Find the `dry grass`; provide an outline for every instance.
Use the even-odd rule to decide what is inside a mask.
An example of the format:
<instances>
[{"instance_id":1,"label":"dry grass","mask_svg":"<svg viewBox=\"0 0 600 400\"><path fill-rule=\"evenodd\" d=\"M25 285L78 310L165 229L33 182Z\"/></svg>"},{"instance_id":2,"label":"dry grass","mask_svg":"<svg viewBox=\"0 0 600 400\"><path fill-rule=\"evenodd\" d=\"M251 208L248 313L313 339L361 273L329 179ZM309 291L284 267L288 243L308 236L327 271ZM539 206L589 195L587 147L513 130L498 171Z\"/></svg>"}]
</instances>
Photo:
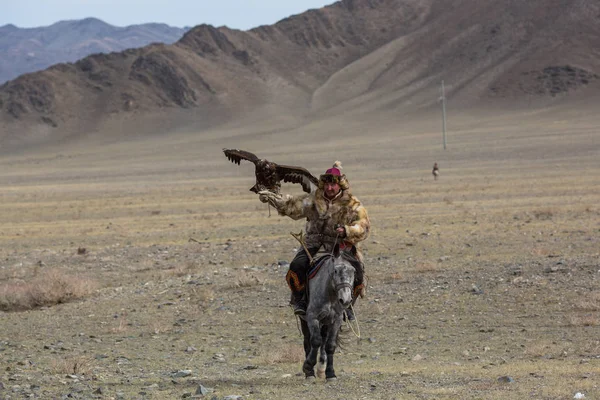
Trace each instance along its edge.
<instances>
[{"instance_id":1,"label":"dry grass","mask_svg":"<svg viewBox=\"0 0 600 400\"><path fill-rule=\"evenodd\" d=\"M199 287L201 288L193 288L191 294L192 292L192 298L196 301L200 302L201 304L208 303L209 303L215 300L215 291L211 288L203 287Z\"/></svg>"},{"instance_id":2,"label":"dry grass","mask_svg":"<svg viewBox=\"0 0 600 400\"><path fill-rule=\"evenodd\" d=\"M551 220L557 213L557 209L545 208L543 209L534 210L532 213L535 218L539 220Z\"/></svg>"},{"instance_id":3,"label":"dry grass","mask_svg":"<svg viewBox=\"0 0 600 400\"><path fill-rule=\"evenodd\" d=\"M574 304L574 309L577 311L600 311L600 291L596 291L587 294L582 298Z\"/></svg>"},{"instance_id":4,"label":"dry grass","mask_svg":"<svg viewBox=\"0 0 600 400\"><path fill-rule=\"evenodd\" d=\"M524 353L525 355L536 358L557 358L563 356L564 350L564 345L554 342L540 340L529 343L525 348Z\"/></svg>"},{"instance_id":5,"label":"dry grass","mask_svg":"<svg viewBox=\"0 0 600 400\"><path fill-rule=\"evenodd\" d=\"M90 295L98 286L96 282L90 279L68 274L64 270L57 268L42 271L28 282L24 281L17 282L5 283L0 286L0 310L7 311L18 311L31 309L44 306L51 306L57 304L63 303Z\"/></svg>"},{"instance_id":6,"label":"dry grass","mask_svg":"<svg viewBox=\"0 0 600 400\"><path fill-rule=\"evenodd\" d=\"M579 327L577 326L591 327L600 326L600 313L592 313L590 314L578 315L574 315L569 317L569 322L571 326Z\"/></svg>"},{"instance_id":7,"label":"dry grass","mask_svg":"<svg viewBox=\"0 0 600 400\"><path fill-rule=\"evenodd\" d=\"M436 263L429 261L417 261L415 265L415 271L419 273L431 273L440 270L440 265Z\"/></svg>"},{"instance_id":8,"label":"dry grass","mask_svg":"<svg viewBox=\"0 0 600 400\"><path fill-rule=\"evenodd\" d=\"M248 288L262 285L264 282L264 278L259 278L257 273L249 271L242 270L240 271L236 271L231 278L231 283L225 288Z\"/></svg>"},{"instance_id":9,"label":"dry grass","mask_svg":"<svg viewBox=\"0 0 600 400\"><path fill-rule=\"evenodd\" d=\"M407 282L407 278L405 278L404 274L400 273L401 272L397 272L386 276L383 278L383 282L390 284L397 283Z\"/></svg>"},{"instance_id":10,"label":"dry grass","mask_svg":"<svg viewBox=\"0 0 600 400\"><path fill-rule=\"evenodd\" d=\"M198 270L198 264L195 262L188 262L188 263L173 265L175 266L169 266L167 270L163 271L164 273L164 279L170 276L177 277L181 277L190 275Z\"/></svg>"},{"instance_id":11,"label":"dry grass","mask_svg":"<svg viewBox=\"0 0 600 400\"><path fill-rule=\"evenodd\" d=\"M84 375L88 375L92 370L94 362L93 358L86 356L80 355L78 356L73 356L60 359L53 359L51 364L52 366L52 372L55 374L63 374Z\"/></svg>"},{"instance_id":12,"label":"dry grass","mask_svg":"<svg viewBox=\"0 0 600 400\"><path fill-rule=\"evenodd\" d=\"M539 246L536 246L531 249L531 253L532 255L546 257L555 253L557 249L553 249Z\"/></svg>"},{"instance_id":13,"label":"dry grass","mask_svg":"<svg viewBox=\"0 0 600 400\"><path fill-rule=\"evenodd\" d=\"M595 356L600 355L600 340L591 340L587 342L582 346L582 351L586 354L590 354Z\"/></svg>"},{"instance_id":14,"label":"dry grass","mask_svg":"<svg viewBox=\"0 0 600 400\"><path fill-rule=\"evenodd\" d=\"M311 145L303 135L285 137L269 154L274 160L309 167L314 172L328 168L337 157L344 162L353 191L367 206L374 230L365 244L367 296L357 302L360 342L350 335L347 347L336 356L339 384L306 386L298 375L303 358L302 341L288 304L285 267L277 267L277 260L291 261L298 246L289 232L299 232L304 222L274 216L247 190L254 179L253 171L232 165L222 156L221 147L261 148L263 136L195 135L179 142L161 138L106 148L85 146L60 159L32 155L0 161L0 283L12 310L29 308L25 313L3 313L0 335L1 358L15 372L20 360L37 360L26 379L40 380L60 368L51 364L60 351L82 349L93 355L109 355L94 361L93 374L106 383L103 396L134 398L157 382L160 390L147 395L156 398L181 398L193 392L197 381L173 380L172 370L191 369L200 381L217 389L219 397L242 395L245 399L358 398L379 399L571 399L577 390L598 398L598 157L590 155L588 137L567 130L550 138L547 127L504 118L498 125L453 133L448 151L435 150L432 130L373 132L373 137L343 132L345 140L334 157L329 147ZM68 288L60 307L31 306L41 294L18 300L13 288L20 287L21 297L45 270L56 269L60 277L88 277L101 288L70 302L79 292ZM48 398L60 398L82 388L67 379L67 384L51 381L44 386ZM434 157L444 168L438 181L431 180L430 168ZM25 374L5 373L14 385L26 386ZM336 124L315 127L314 137L339 128ZM97 385L87 380L80 396L88 399ZM72 361L60 371L84 370L84 363ZM514 383L499 382L498 377L512 376Z\"/></svg>"},{"instance_id":15,"label":"dry grass","mask_svg":"<svg viewBox=\"0 0 600 400\"><path fill-rule=\"evenodd\" d=\"M301 364L305 358L305 354L302 345L292 344L286 345L281 345L267 351L263 358L264 362L267 364Z\"/></svg>"},{"instance_id":16,"label":"dry grass","mask_svg":"<svg viewBox=\"0 0 600 400\"><path fill-rule=\"evenodd\" d=\"M151 333L158 335L158 334L162 334L170 332L173 328L172 324L169 324L163 321L161 321L153 320L150 325Z\"/></svg>"},{"instance_id":17,"label":"dry grass","mask_svg":"<svg viewBox=\"0 0 600 400\"><path fill-rule=\"evenodd\" d=\"M123 313L118 317L117 321L117 325L115 327L111 328L111 332L113 333L117 333L121 334L131 331L130 324L127 319L127 313Z\"/></svg>"}]
</instances>

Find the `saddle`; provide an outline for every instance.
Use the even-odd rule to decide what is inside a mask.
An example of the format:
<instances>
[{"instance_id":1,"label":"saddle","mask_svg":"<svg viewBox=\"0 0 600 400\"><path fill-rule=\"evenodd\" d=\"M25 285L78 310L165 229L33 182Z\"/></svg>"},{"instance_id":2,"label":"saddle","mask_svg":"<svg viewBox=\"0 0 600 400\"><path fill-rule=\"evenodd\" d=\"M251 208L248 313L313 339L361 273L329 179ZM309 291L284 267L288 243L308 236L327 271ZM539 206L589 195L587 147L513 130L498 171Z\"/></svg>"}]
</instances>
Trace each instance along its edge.
<instances>
[{"instance_id":1,"label":"saddle","mask_svg":"<svg viewBox=\"0 0 600 400\"><path fill-rule=\"evenodd\" d=\"M312 263L313 266L309 270L307 274L307 283L310 279L314 278L326 260L333 256L330 254L322 254L314 259ZM354 246L351 251L350 247L345 251L340 252L343 258L350 262L356 269L360 268L363 269L362 263L357 259Z\"/></svg>"}]
</instances>

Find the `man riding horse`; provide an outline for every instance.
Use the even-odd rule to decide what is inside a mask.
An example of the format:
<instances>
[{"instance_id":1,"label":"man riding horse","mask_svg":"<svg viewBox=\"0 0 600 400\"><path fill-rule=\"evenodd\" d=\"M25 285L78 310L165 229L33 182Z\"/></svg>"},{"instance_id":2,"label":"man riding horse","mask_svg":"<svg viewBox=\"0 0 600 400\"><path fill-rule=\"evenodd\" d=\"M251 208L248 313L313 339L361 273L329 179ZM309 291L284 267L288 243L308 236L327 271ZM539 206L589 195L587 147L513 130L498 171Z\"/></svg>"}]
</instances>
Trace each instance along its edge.
<instances>
[{"instance_id":1,"label":"man riding horse","mask_svg":"<svg viewBox=\"0 0 600 400\"><path fill-rule=\"evenodd\" d=\"M364 297L364 286L363 282L364 270L362 255L358 244L369 236L370 223L366 209L356 197L351 194L349 183L345 175L341 173L341 163L337 160L333 166L320 176L317 189L309 193L296 196L282 195L267 191L259 192L260 201L267 202L275 208L280 215L287 216L295 220L303 218L307 219L305 230L305 244L310 256L304 248L300 249L291 263L290 268L286 276L286 280L292 292L292 298L291 302L295 315L305 315L307 305L305 293L306 276L311 266L311 260L321 248L328 253L332 252L336 242L340 244L340 248L347 260L351 262L356 271L355 281L353 291L353 304L359 295ZM350 308L347 315L350 320L355 319Z\"/></svg>"}]
</instances>

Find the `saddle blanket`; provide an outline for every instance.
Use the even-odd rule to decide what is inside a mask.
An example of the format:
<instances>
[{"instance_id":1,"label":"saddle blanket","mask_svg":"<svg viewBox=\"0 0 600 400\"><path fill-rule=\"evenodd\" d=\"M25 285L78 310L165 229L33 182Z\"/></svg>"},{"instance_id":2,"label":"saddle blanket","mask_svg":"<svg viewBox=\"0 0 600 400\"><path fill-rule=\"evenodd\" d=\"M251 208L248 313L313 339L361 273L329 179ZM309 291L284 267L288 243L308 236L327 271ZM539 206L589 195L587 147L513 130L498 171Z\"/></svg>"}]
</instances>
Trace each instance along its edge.
<instances>
[{"instance_id":1,"label":"saddle blanket","mask_svg":"<svg viewBox=\"0 0 600 400\"><path fill-rule=\"evenodd\" d=\"M313 268L309 270L308 275L308 280L312 279L317 273L327 259L328 259L333 256L328 254L322 256L315 260Z\"/></svg>"}]
</instances>

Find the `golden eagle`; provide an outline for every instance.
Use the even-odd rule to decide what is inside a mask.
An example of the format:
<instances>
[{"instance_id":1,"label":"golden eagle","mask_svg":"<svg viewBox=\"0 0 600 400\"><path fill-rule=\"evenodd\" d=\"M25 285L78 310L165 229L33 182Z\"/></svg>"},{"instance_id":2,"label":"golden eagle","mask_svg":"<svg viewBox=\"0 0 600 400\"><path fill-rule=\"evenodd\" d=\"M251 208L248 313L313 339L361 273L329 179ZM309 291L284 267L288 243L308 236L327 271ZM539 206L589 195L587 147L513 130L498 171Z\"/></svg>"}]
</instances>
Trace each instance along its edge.
<instances>
[{"instance_id":1,"label":"golden eagle","mask_svg":"<svg viewBox=\"0 0 600 400\"><path fill-rule=\"evenodd\" d=\"M281 186L281 181L301 184L304 191L310 194L318 185L318 178L314 177L309 171L301 167L282 165L263 159L258 158L255 154L247 151L235 149L223 149L227 158L234 163L240 165L241 160L246 160L254 163L255 167L256 184L249 190L256 193L263 190L267 190L279 194Z\"/></svg>"}]
</instances>

